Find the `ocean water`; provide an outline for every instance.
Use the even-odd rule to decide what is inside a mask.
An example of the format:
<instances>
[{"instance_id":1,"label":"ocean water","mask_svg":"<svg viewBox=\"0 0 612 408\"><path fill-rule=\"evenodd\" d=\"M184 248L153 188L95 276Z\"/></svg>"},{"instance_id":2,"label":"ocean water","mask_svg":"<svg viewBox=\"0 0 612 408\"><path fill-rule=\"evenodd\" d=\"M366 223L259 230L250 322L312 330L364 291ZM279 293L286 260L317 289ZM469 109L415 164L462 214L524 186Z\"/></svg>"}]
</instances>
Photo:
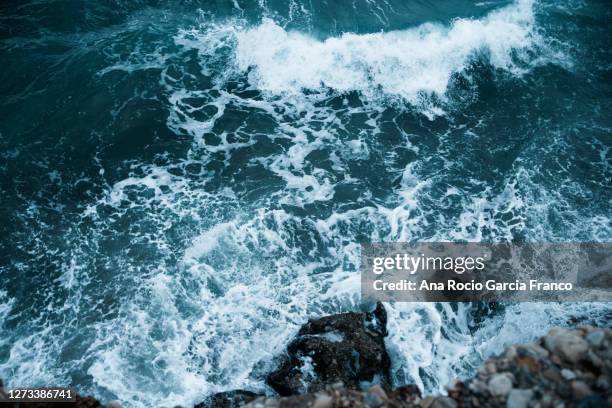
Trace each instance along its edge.
<instances>
[{"instance_id":1,"label":"ocean water","mask_svg":"<svg viewBox=\"0 0 612 408\"><path fill-rule=\"evenodd\" d=\"M286 344L308 318L359 308L359 242L384 241L611 241L612 119L612 5L607 1L563 1L285 0L2 1L0 12L0 376L10 386L72 385L105 401L119 399L126 408L189 405L214 392L238 388L270 392L263 380ZM610 304L512 304L490 310L474 304L395 304L386 305L390 315L388 345L392 358L394 384L416 383L427 393L439 392L452 378L469 376L483 359L502 350L505 344L532 340L553 325L583 323L612 324Z\"/></svg>"}]
</instances>

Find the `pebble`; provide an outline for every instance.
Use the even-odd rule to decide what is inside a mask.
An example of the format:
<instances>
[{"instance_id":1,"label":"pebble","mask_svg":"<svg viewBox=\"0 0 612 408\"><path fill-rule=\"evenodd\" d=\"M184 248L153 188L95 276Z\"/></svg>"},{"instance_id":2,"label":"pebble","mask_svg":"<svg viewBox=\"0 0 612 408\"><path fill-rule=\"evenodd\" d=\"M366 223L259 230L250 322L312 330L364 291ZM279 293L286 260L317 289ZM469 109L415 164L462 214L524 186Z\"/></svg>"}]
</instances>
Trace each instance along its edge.
<instances>
[{"instance_id":1,"label":"pebble","mask_svg":"<svg viewBox=\"0 0 612 408\"><path fill-rule=\"evenodd\" d=\"M345 387L344 386L343 382L336 382L331 385L331 388L337 389L341 389Z\"/></svg>"},{"instance_id":2,"label":"pebble","mask_svg":"<svg viewBox=\"0 0 612 408\"><path fill-rule=\"evenodd\" d=\"M507 403L507 408L527 408L527 407L533 396L533 391L529 389L512 389L509 393Z\"/></svg>"},{"instance_id":3,"label":"pebble","mask_svg":"<svg viewBox=\"0 0 612 408\"><path fill-rule=\"evenodd\" d=\"M575 379L576 377L575 373L572 371L568 369L562 369L561 372L562 377L565 379L569 381Z\"/></svg>"},{"instance_id":4,"label":"pebble","mask_svg":"<svg viewBox=\"0 0 612 408\"><path fill-rule=\"evenodd\" d=\"M554 382L559 382L563 380L563 378L560 373L557 369L553 367L549 367L542 371L542 376L548 380Z\"/></svg>"},{"instance_id":5,"label":"pebble","mask_svg":"<svg viewBox=\"0 0 612 408\"><path fill-rule=\"evenodd\" d=\"M367 393L364 397L363 401L367 406L372 407L379 407L383 405L384 403L383 399L378 395L374 393Z\"/></svg>"},{"instance_id":6,"label":"pebble","mask_svg":"<svg viewBox=\"0 0 612 408\"><path fill-rule=\"evenodd\" d=\"M580 362L585 356L588 350L588 343L575 331L571 331L564 328L552 328L544 339L545 346L550 352L557 353L567 361L574 363Z\"/></svg>"},{"instance_id":7,"label":"pebble","mask_svg":"<svg viewBox=\"0 0 612 408\"><path fill-rule=\"evenodd\" d=\"M501 374L496 374L489 380L488 384L489 390L493 396L504 396L508 394L512 388L512 380L510 376L506 373L499 373Z\"/></svg>"},{"instance_id":8,"label":"pebble","mask_svg":"<svg viewBox=\"0 0 612 408\"><path fill-rule=\"evenodd\" d=\"M434 401L434 397L432 396L428 396L420 401L420 404L419 404L421 408L430 408Z\"/></svg>"},{"instance_id":9,"label":"pebble","mask_svg":"<svg viewBox=\"0 0 612 408\"><path fill-rule=\"evenodd\" d=\"M476 379L472 381L469 385L470 390L471 390L476 393L483 394L488 391L488 388L486 384L482 381Z\"/></svg>"},{"instance_id":10,"label":"pebble","mask_svg":"<svg viewBox=\"0 0 612 408\"><path fill-rule=\"evenodd\" d=\"M386 393L383 388L379 385L374 385L368 389L368 392L364 396L364 402L367 406L374 407L378 407L384 405L388 401L388 397Z\"/></svg>"},{"instance_id":11,"label":"pebble","mask_svg":"<svg viewBox=\"0 0 612 408\"><path fill-rule=\"evenodd\" d=\"M600 388L604 390L609 390L611 386L609 381L607 377L605 375L601 375L597 380L596 385Z\"/></svg>"},{"instance_id":12,"label":"pebble","mask_svg":"<svg viewBox=\"0 0 612 408\"><path fill-rule=\"evenodd\" d=\"M376 384L369 388L368 391L371 394L377 395L379 397L383 400L387 399L388 398L386 393L382 387L380 385Z\"/></svg>"},{"instance_id":13,"label":"pebble","mask_svg":"<svg viewBox=\"0 0 612 408\"><path fill-rule=\"evenodd\" d=\"M447 385L446 390L450 392L459 388L462 387L463 383L459 380L458 379L454 379L450 381L451 382Z\"/></svg>"},{"instance_id":14,"label":"pebble","mask_svg":"<svg viewBox=\"0 0 612 408\"><path fill-rule=\"evenodd\" d=\"M278 408L280 405L280 401L277 399L271 398L267 398L264 405L265 408Z\"/></svg>"},{"instance_id":15,"label":"pebble","mask_svg":"<svg viewBox=\"0 0 612 408\"><path fill-rule=\"evenodd\" d=\"M588 359L593 365L594 366L600 368L604 367L604 363L602 359L598 356L595 354L593 350L589 350L588 353Z\"/></svg>"},{"instance_id":16,"label":"pebble","mask_svg":"<svg viewBox=\"0 0 612 408\"><path fill-rule=\"evenodd\" d=\"M593 393L589 386L584 382L582 381L572 381L571 386L575 396L579 399L585 398Z\"/></svg>"},{"instance_id":17,"label":"pebble","mask_svg":"<svg viewBox=\"0 0 612 408\"><path fill-rule=\"evenodd\" d=\"M539 358L545 358L549 356L549 351L544 348L537 343L534 342L527 345Z\"/></svg>"},{"instance_id":18,"label":"pebble","mask_svg":"<svg viewBox=\"0 0 612 408\"><path fill-rule=\"evenodd\" d=\"M505 354L508 359L514 359L516 356L517 355L516 346L512 345L506 349L506 353Z\"/></svg>"},{"instance_id":19,"label":"pebble","mask_svg":"<svg viewBox=\"0 0 612 408\"><path fill-rule=\"evenodd\" d=\"M430 408L456 408L458 405L456 401L451 398L445 396L441 396L434 399L433 403L430 406Z\"/></svg>"},{"instance_id":20,"label":"pebble","mask_svg":"<svg viewBox=\"0 0 612 408\"><path fill-rule=\"evenodd\" d=\"M587 334L586 339L591 345L595 347L599 347L602 345L605 338L605 334L603 330L594 330Z\"/></svg>"},{"instance_id":21,"label":"pebble","mask_svg":"<svg viewBox=\"0 0 612 408\"><path fill-rule=\"evenodd\" d=\"M331 408L333 404L333 400L332 397L327 394L323 393L319 393L321 394L317 394L316 398L313 404L312 408Z\"/></svg>"},{"instance_id":22,"label":"pebble","mask_svg":"<svg viewBox=\"0 0 612 408\"><path fill-rule=\"evenodd\" d=\"M541 404L545 407L549 407L552 406L553 402L553 397L549 394L544 394L540 400Z\"/></svg>"}]
</instances>

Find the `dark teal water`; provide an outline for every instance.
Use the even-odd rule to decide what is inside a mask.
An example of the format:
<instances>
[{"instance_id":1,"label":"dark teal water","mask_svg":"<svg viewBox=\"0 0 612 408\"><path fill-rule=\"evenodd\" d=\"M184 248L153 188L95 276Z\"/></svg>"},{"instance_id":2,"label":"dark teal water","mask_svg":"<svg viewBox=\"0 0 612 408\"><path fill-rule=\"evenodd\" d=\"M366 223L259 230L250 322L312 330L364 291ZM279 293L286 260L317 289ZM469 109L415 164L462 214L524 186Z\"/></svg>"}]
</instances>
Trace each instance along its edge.
<instances>
[{"instance_id":1,"label":"dark teal water","mask_svg":"<svg viewBox=\"0 0 612 408\"><path fill-rule=\"evenodd\" d=\"M0 377L12 386L70 385L106 400L119 399L127 407L187 405L212 392L236 388L266 390L262 379L296 329L309 317L359 307L359 242L377 241L446 240L611 241L612 84L611 29L612 8L607 1L350 1L38 1L4 1L0 7ZM467 376L480 361L511 342L531 340L552 326L578 320L610 325L608 304L517 304L476 320L471 305L389 304L393 374L397 384L415 382L429 393L437 390L455 376Z\"/></svg>"}]
</instances>

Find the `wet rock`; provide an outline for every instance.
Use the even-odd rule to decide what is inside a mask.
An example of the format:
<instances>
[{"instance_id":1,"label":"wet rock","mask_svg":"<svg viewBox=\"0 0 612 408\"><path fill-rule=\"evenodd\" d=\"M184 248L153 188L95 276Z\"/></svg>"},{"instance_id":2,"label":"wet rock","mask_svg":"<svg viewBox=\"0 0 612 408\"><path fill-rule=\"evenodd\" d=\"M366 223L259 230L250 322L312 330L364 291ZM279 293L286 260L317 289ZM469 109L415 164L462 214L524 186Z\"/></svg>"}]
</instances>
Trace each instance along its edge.
<instances>
[{"instance_id":1,"label":"wet rock","mask_svg":"<svg viewBox=\"0 0 612 408\"><path fill-rule=\"evenodd\" d=\"M511 360L514 359L517 355L517 347L513 345L513 346L508 347L505 352L506 359L507 358Z\"/></svg>"},{"instance_id":2,"label":"wet rock","mask_svg":"<svg viewBox=\"0 0 612 408\"><path fill-rule=\"evenodd\" d=\"M333 404L333 400L331 396L325 393L321 393L316 395L316 399L314 400L313 407L311 408L332 408Z\"/></svg>"},{"instance_id":3,"label":"wet rock","mask_svg":"<svg viewBox=\"0 0 612 408\"><path fill-rule=\"evenodd\" d=\"M605 338L605 334L604 331L599 329L600 330L594 330L589 333L585 337L589 344L593 346L594 347L601 347Z\"/></svg>"},{"instance_id":4,"label":"wet rock","mask_svg":"<svg viewBox=\"0 0 612 408\"><path fill-rule=\"evenodd\" d=\"M507 402L507 408L527 408L529 403L533 397L533 391L529 389L514 389L509 392Z\"/></svg>"},{"instance_id":5,"label":"wet rock","mask_svg":"<svg viewBox=\"0 0 612 408\"><path fill-rule=\"evenodd\" d=\"M397 402L400 406L407 405L421 398L421 393L417 386L412 384L399 387L388 393L389 399Z\"/></svg>"},{"instance_id":6,"label":"wet rock","mask_svg":"<svg viewBox=\"0 0 612 408\"><path fill-rule=\"evenodd\" d=\"M461 381L455 379L451 381L451 382L447 387L448 396L458 401L462 399L464 394L465 384Z\"/></svg>"},{"instance_id":7,"label":"wet rock","mask_svg":"<svg viewBox=\"0 0 612 408\"><path fill-rule=\"evenodd\" d=\"M429 407L432 408L455 408L459 405L457 403L454 399L445 396L435 397L434 399Z\"/></svg>"},{"instance_id":8,"label":"wet rock","mask_svg":"<svg viewBox=\"0 0 612 408\"><path fill-rule=\"evenodd\" d=\"M593 394L593 392L589 386L583 381L572 381L571 383L571 387L573 392L577 399L581 399L589 396Z\"/></svg>"},{"instance_id":9,"label":"wet rock","mask_svg":"<svg viewBox=\"0 0 612 408\"><path fill-rule=\"evenodd\" d=\"M259 397L245 405L246 408L312 408L317 398L312 394L305 395L298 395L281 398L277 398ZM328 407L321 407L324 408L330 408Z\"/></svg>"},{"instance_id":10,"label":"wet rock","mask_svg":"<svg viewBox=\"0 0 612 408\"><path fill-rule=\"evenodd\" d=\"M476 379L472 381L471 381L469 385L469 389L473 392L477 394L485 394L489 391L488 390L487 384L480 380Z\"/></svg>"},{"instance_id":11,"label":"wet rock","mask_svg":"<svg viewBox=\"0 0 612 408\"><path fill-rule=\"evenodd\" d=\"M90 396L83 396L77 395L75 404L72 406L75 408L101 408L105 407L95 398ZM25 407L28 405L22 405L21 406ZM56 405L61 406L61 403Z\"/></svg>"},{"instance_id":12,"label":"wet rock","mask_svg":"<svg viewBox=\"0 0 612 408\"><path fill-rule=\"evenodd\" d=\"M494 407L502 405L509 407L597 407L612 406L610 387L612 380L612 354L606 346L612 336L612 330L607 328L600 329L588 326L583 326L576 329L554 328L543 338L527 345L510 346L502 356L492 358L485 362L477 377L467 381L460 398L448 393L465 406L484 407ZM495 364L495 370L487 367ZM508 393L503 393L511 387Z\"/></svg>"},{"instance_id":13,"label":"wet rock","mask_svg":"<svg viewBox=\"0 0 612 408\"><path fill-rule=\"evenodd\" d=\"M562 369L561 372L562 377L567 380L572 380L576 378L576 377L575 373L568 369Z\"/></svg>"},{"instance_id":14,"label":"wet rock","mask_svg":"<svg viewBox=\"0 0 612 408\"><path fill-rule=\"evenodd\" d=\"M506 373L495 374L489 381L488 384L489 390L493 396L504 396L509 393L513 386L511 377Z\"/></svg>"},{"instance_id":15,"label":"wet rock","mask_svg":"<svg viewBox=\"0 0 612 408\"><path fill-rule=\"evenodd\" d=\"M233 391L220 392L207 397L204 402L198 404L193 408L234 408L243 406L249 402L254 400L261 395L245 390L231 390Z\"/></svg>"},{"instance_id":16,"label":"wet rock","mask_svg":"<svg viewBox=\"0 0 612 408\"><path fill-rule=\"evenodd\" d=\"M563 381L563 377L560 372L556 367L549 367L543 370L542 371L542 377L552 382L559 382Z\"/></svg>"},{"instance_id":17,"label":"wet rock","mask_svg":"<svg viewBox=\"0 0 612 408\"><path fill-rule=\"evenodd\" d=\"M387 333L386 325L387 319L386 312L382 304L378 303L374 311L366 313L358 313L352 312L329 316L309 321L300 329L296 338L288 345L286 354L283 358L277 370L268 375L267 383L282 396L306 393L320 390L331 384L340 382L348 388L359 389L378 383L384 388L390 388L390 360L385 348L384 339Z\"/></svg>"},{"instance_id":18,"label":"wet rock","mask_svg":"<svg viewBox=\"0 0 612 408\"><path fill-rule=\"evenodd\" d=\"M577 363L585 357L589 347L588 343L580 335L578 331L572 331L562 328L552 328L544 339L545 347L551 352L559 354L565 360L572 363Z\"/></svg>"},{"instance_id":19,"label":"wet rock","mask_svg":"<svg viewBox=\"0 0 612 408\"><path fill-rule=\"evenodd\" d=\"M364 395L363 402L370 407L376 408L382 406L385 402L386 401L379 396L379 395L371 393L368 393Z\"/></svg>"},{"instance_id":20,"label":"wet rock","mask_svg":"<svg viewBox=\"0 0 612 408\"><path fill-rule=\"evenodd\" d=\"M487 369L487 372L491 374L493 374L497 372L497 368L495 364L488 364L486 365Z\"/></svg>"},{"instance_id":21,"label":"wet rock","mask_svg":"<svg viewBox=\"0 0 612 408\"><path fill-rule=\"evenodd\" d=\"M602 375L597 379L596 383L596 387L602 390L610 390L611 388L610 380L604 375Z\"/></svg>"},{"instance_id":22,"label":"wet rock","mask_svg":"<svg viewBox=\"0 0 612 408\"><path fill-rule=\"evenodd\" d=\"M585 398L581 400L576 404L576 408L608 408L612 406L612 402L609 398L607 401L599 396L591 396Z\"/></svg>"},{"instance_id":23,"label":"wet rock","mask_svg":"<svg viewBox=\"0 0 612 408\"><path fill-rule=\"evenodd\" d=\"M540 358L545 358L549 356L549 351L539 345L538 342L533 342L525 345L525 346L521 348L525 350L531 355Z\"/></svg>"},{"instance_id":24,"label":"wet rock","mask_svg":"<svg viewBox=\"0 0 612 408\"><path fill-rule=\"evenodd\" d=\"M302 408L449 408L462 407L489 408L503 406L510 408L580 407L585 408L612 406L611 384L612 380L612 330L607 328L600 329L586 326L575 329L554 329L546 337L529 344L512 346L501 356L491 358L484 362L476 377L465 381L454 381L446 387L448 396L430 395L423 399L418 388L412 384L391 390L389 386L389 362L383 339L386 334L386 315L381 305L377 305L377 309L369 313L347 313L310 321L300 330L296 339L290 345L279 369L277 379L290 392L293 385L307 393L281 397L258 396L252 392L239 390L213 395L197 407ZM100 402L93 398L77 396L76 408L103 408ZM19 404L26 408L56 408L67 404L28 404ZM579 358L571 357L576 350ZM580 351L585 344L586 352ZM295 365L285 366L289 362Z\"/></svg>"},{"instance_id":25,"label":"wet rock","mask_svg":"<svg viewBox=\"0 0 612 408\"><path fill-rule=\"evenodd\" d=\"M388 399L387 393L385 391L380 385L374 385L368 389L368 394L374 395L378 397L381 401L387 401Z\"/></svg>"},{"instance_id":26,"label":"wet rock","mask_svg":"<svg viewBox=\"0 0 612 408\"><path fill-rule=\"evenodd\" d=\"M600 369L604 368L605 364L602 358L597 355L593 350L589 350L587 354L587 359L592 366L597 368Z\"/></svg>"}]
</instances>

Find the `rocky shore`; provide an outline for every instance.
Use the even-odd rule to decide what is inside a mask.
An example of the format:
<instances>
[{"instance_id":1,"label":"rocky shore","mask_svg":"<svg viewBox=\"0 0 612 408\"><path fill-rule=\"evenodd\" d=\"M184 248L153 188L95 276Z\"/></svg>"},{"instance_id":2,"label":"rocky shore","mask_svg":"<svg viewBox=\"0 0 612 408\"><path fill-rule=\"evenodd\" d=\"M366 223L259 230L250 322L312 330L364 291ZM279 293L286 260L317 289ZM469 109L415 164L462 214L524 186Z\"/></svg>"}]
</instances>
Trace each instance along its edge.
<instances>
[{"instance_id":1,"label":"rocky shore","mask_svg":"<svg viewBox=\"0 0 612 408\"><path fill-rule=\"evenodd\" d=\"M448 385L447 395L422 396L418 388L411 384L393 389L390 376L390 359L385 347L387 316L383 305L379 303L373 311L365 313L344 313L311 320L302 326L294 340L290 342L285 353L279 357L277 369L268 375L266 382L279 396L267 396L244 390L235 390L211 395L194 408L228 408L245 406L249 408L310 408L363 407L381 408L392 407L447 408L462 407L554 408L575 407L612 407L612 329L581 326L574 329L554 328L544 337L528 344L510 346L499 356L487 360L472 378L464 382L458 381ZM78 396L76 407L103 407L94 398ZM51 404L20 404L19 407L48 407L61 406ZM119 407L113 403L106 407Z\"/></svg>"},{"instance_id":2,"label":"rocky shore","mask_svg":"<svg viewBox=\"0 0 612 408\"><path fill-rule=\"evenodd\" d=\"M554 328L544 337L528 344L509 346L502 355L486 360L474 377L464 382L458 381L448 385L447 394L423 397L417 387L409 385L392 389L389 375L390 361L384 345L387 316L382 304L378 304L375 310L369 313L347 313L325 317L307 322L289 345L278 369L267 377L267 382L281 397L241 394L241 391L219 394L199 405L198 408L226 408L245 405L250 408L273 408L296 407L302 408L373 407L379 408L394 407L447 408L460 407L494 407L505 406L510 408L612 407L611 387L612 375L612 330L585 326L574 329ZM231 399L237 395L242 395L240 400Z\"/></svg>"}]
</instances>

